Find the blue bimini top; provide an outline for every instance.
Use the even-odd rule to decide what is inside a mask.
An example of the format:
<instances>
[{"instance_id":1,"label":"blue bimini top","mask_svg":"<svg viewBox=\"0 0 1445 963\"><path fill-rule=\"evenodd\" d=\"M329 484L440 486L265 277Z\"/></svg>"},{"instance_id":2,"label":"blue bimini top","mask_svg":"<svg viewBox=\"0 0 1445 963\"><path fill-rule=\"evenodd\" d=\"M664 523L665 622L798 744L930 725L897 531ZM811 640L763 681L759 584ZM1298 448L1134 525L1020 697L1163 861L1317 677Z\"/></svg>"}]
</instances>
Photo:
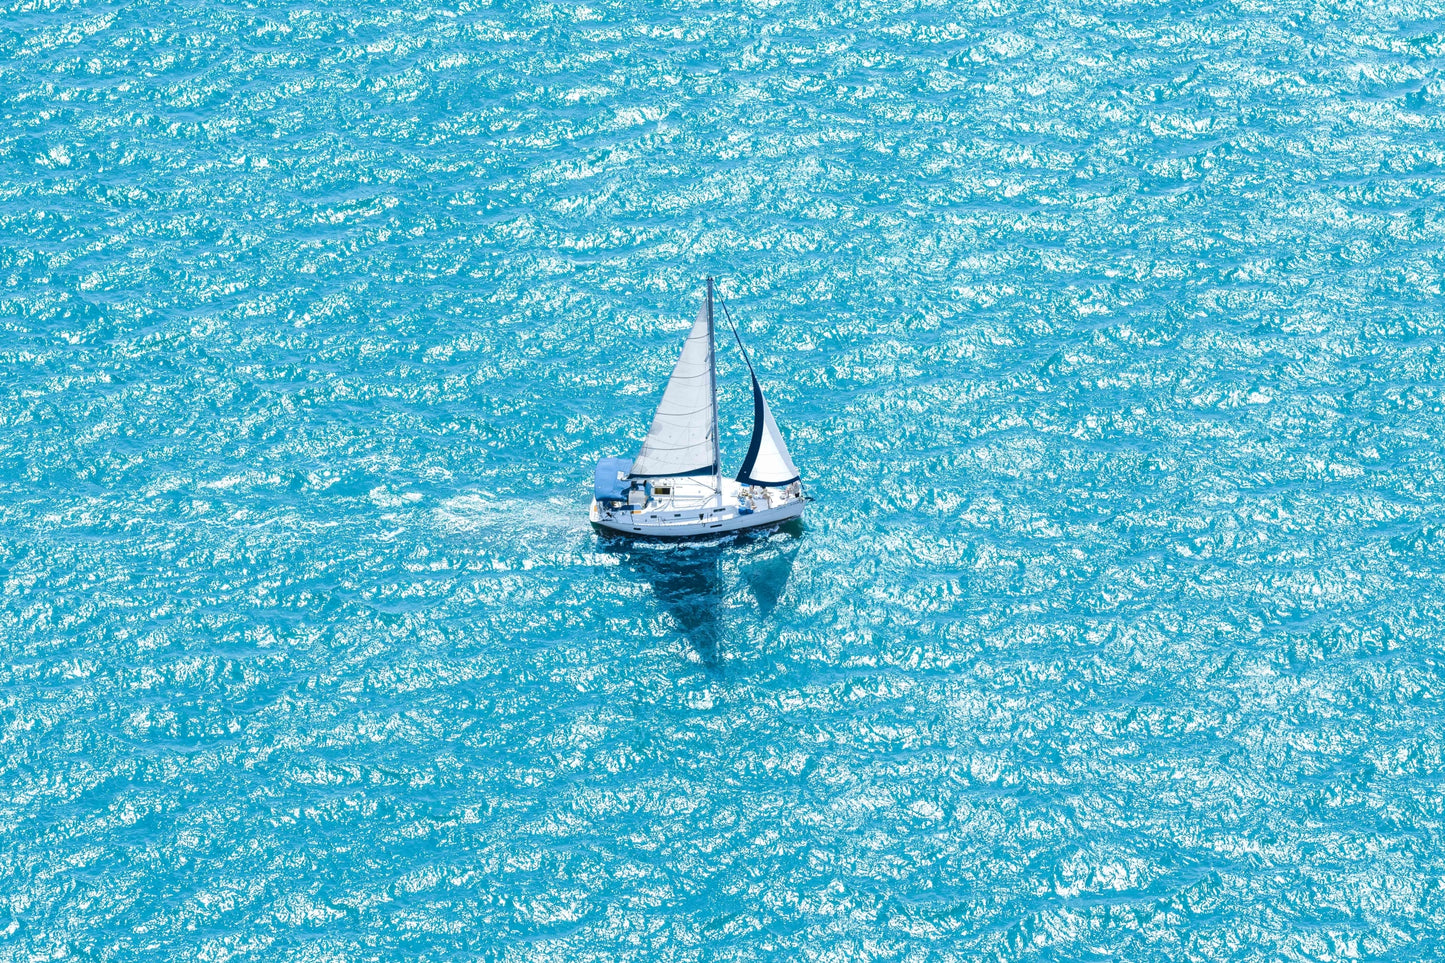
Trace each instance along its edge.
<instances>
[{"instance_id":1,"label":"blue bimini top","mask_svg":"<svg viewBox=\"0 0 1445 963\"><path fill-rule=\"evenodd\" d=\"M629 475L634 462L630 459L610 457L601 459L596 467L594 492L596 499L600 501L611 500L615 501L624 499L630 483Z\"/></svg>"}]
</instances>

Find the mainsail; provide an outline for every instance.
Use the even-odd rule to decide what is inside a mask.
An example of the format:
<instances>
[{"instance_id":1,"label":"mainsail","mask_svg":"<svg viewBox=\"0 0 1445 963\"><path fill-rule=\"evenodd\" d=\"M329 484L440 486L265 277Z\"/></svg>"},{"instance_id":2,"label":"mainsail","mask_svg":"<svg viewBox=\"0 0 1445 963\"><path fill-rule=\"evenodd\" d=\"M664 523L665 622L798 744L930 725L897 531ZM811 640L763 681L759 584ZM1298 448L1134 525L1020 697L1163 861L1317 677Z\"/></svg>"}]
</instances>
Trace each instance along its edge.
<instances>
[{"instance_id":1,"label":"mainsail","mask_svg":"<svg viewBox=\"0 0 1445 963\"><path fill-rule=\"evenodd\" d=\"M716 426L716 401L714 363L714 343L710 299L704 302L686 340L648 432L633 465L630 477L641 478L716 475L719 471Z\"/></svg>"}]
</instances>

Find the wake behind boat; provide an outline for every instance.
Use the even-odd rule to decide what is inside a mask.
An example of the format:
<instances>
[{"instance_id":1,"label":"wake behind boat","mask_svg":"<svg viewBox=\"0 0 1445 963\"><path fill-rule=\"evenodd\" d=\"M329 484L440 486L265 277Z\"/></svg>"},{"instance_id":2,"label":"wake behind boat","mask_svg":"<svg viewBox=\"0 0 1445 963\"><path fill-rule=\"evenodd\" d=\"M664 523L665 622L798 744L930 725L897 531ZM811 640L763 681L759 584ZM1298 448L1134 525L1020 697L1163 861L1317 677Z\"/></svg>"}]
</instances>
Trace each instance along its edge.
<instances>
[{"instance_id":1,"label":"wake behind boat","mask_svg":"<svg viewBox=\"0 0 1445 963\"><path fill-rule=\"evenodd\" d=\"M754 413L753 431L747 453L735 479L722 478L718 428L713 279L708 277L706 297L666 387L650 429L635 459L603 458L597 466L590 521L602 529L633 535L672 538L704 536L774 525L802 516L806 501L799 477L735 326L729 323L751 377Z\"/></svg>"}]
</instances>

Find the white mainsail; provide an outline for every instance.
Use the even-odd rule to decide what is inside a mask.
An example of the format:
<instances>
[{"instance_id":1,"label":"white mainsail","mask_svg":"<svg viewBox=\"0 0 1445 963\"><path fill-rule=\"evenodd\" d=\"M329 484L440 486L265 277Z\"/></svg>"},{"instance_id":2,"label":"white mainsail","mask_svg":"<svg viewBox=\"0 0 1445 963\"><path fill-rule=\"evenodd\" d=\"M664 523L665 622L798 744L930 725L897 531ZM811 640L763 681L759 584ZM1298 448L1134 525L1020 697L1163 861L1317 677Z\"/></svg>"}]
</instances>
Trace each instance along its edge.
<instances>
[{"instance_id":1,"label":"white mainsail","mask_svg":"<svg viewBox=\"0 0 1445 963\"><path fill-rule=\"evenodd\" d=\"M709 303L705 300L691 329L666 387L650 428L632 467L631 477L636 478L717 474L716 397L714 385L714 352Z\"/></svg>"},{"instance_id":2,"label":"white mainsail","mask_svg":"<svg viewBox=\"0 0 1445 963\"><path fill-rule=\"evenodd\" d=\"M784 486L800 479L799 473L792 461L786 444L768 405L749 361L754 401L754 428L748 451L736 479L747 485Z\"/></svg>"}]
</instances>

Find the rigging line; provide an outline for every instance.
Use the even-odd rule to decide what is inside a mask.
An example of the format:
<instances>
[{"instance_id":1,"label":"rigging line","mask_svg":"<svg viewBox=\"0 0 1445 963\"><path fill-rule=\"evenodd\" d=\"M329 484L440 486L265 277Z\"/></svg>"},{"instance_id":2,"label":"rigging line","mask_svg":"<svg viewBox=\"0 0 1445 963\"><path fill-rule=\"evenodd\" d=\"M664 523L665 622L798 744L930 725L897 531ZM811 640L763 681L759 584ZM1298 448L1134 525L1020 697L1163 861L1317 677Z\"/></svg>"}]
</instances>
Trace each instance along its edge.
<instances>
[{"instance_id":1,"label":"rigging line","mask_svg":"<svg viewBox=\"0 0 1445 963\"><path fill-rule=\"evenodd\" d=\"M741 341L737 328L731 317L726 301L719 292L717 294L718 299L724 308L725 316L732 331L736 342L743 356L753 380L756 381L756 375L747 352Z\"/></svg>"}]
</instances>

